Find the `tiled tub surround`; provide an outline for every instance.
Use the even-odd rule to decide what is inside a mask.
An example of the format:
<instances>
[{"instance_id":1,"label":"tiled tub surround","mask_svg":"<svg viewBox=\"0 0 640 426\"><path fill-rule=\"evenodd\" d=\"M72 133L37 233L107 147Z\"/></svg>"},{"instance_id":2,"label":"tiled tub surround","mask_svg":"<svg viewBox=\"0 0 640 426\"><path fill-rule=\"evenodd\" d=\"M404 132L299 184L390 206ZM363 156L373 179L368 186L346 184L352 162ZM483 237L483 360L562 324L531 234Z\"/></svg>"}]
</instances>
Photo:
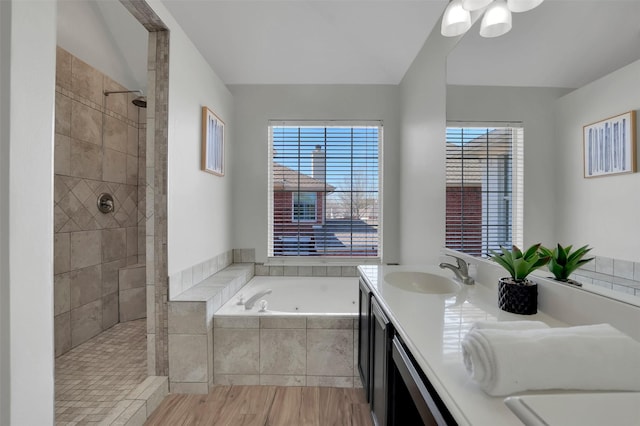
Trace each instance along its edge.
<instances>
[{"instance_id":1,"label":"tiled tub surround","mask_svg":"<svg viewBox=\"0 0 640 426\"><path fill-rule=\"evenodd\" d=\"M635 262L599 256L596 256L594 260L586 264L575 272L571 277L573 279L584 284L590 284L630 295L640 296L640 262Z\"/></svg>"},{"instance_id":2,"label":"tiled tub surround","mask_svg":"<svg viewBox=\"0 0 640 426\"><path fill-rule=\"evenodd\" d=\"M345 387L361 386L357 370L356 349L358 335L356 314L335 316L314 315L306 316L215 316L214 321L213 361L214 367L214 384L224 384L298 386L322 386Z\"/></svg>"},{"instance_id":3,"label":"tiled tub surround","mask_svg":"<svg viewBox=\"0 0 640 426\"><path fill-rule=\"evenodd\" d=\"M172 297L168 306L168 341L170 389L172 393L207 393L213 385L213 321L214 313L254 276L254 263L238 263L229 266L196 282L194 278L200 278L200 271L193 275L193 270L179 275L182 284L188 285L186 290ZM232 256L230 251L217 258L223 264L230 260ZM195 266L194 271L208 270L206 264L213 267L214 261ZM171 283L179 278L177 274L169 278Z\"/></svg>"},{"instance_id":4,"label":"tiled tub surround","mask_svg":"<svg viewBox=\"0 0 640 426\"><path fill-rule=\"evenodd\" d=\"M145 163L145 139L145 114L130 103L133 95L125 94L103 95L104 90L128 90L63 49L57 48L55 121L54 188L54 296L55 352L57 357L117 323L119 319L119 305L118 270L129 265L145 262L144 191ZM97 196L103 192L111 193L115 200L115 210L107 214L100 213L97 208Z\"/></svg>"},{"instance_id":5,"label":"tiled tub surround","mask_svg":"<svg viewBox=\"0 0 640 426\"><path fill-rule=\"evenodd\" d=\"M325 386L352 387L359 384L354 358L357 339L356 321L358 305L358 279L349 277L271 277L257 276L245 286L214 315L214 384L251 384L293 386ZM267 312L259 312L259 301L250 311L237 304L240 292L245 299L269 288L273 292L263 297L269 304Z\"/></svg>"}]
</instances>

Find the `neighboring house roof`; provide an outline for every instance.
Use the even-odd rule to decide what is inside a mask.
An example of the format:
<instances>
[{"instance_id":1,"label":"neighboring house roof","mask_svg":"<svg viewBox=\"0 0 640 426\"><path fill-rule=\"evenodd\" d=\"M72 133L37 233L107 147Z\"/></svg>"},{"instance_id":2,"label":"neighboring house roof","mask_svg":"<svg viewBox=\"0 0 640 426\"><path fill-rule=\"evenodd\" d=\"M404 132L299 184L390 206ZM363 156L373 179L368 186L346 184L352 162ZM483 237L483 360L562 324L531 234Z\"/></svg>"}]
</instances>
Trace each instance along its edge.
<instances>
[{"instance_id":1,"label":"neighboring house roof","mask_svg":"<svg viewBox=\"0 0 640 426\"><path fill-rule=\"evenodd\" d=\"M464 168L464 182L465 186L481 186L486 172L486 157L498 159L502 155L509 155L511 152L511 133L502 129L495 129L489 132L489 140L496 142L487 144L487 136L483 135L464 143L464 164L463 166L461 145L447 141L448 160L446 170L446 181L448 186L459 186L462 182L462 172Z\"/></svg>"},{"instance_id":2,"label":"neighboring house roof","mask_svg":"<svg viewBox=\"0 0 640 426\"><path fill-rule=\"evenodd\" d=\"M274 191L293 191L316 192L333 192L336 188L322 180L316 179L310 176L301 173L293 169L274 162L273 165L273 187Z\"/></svg>"}]
</instances>

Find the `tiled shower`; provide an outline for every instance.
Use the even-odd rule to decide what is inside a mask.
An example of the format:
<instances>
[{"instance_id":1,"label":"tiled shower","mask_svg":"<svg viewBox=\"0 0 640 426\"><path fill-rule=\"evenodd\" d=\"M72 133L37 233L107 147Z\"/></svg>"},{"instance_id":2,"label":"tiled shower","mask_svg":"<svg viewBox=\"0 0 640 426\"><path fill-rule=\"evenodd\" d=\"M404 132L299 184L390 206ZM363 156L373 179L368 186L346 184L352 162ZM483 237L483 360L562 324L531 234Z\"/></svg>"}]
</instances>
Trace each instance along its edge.
<instances>
[{"instance_id":1,"label":"tiled shower","mask_svg":"<svg viewBox=\"0 0 640 426\"><path fill-rule=\"evenodd\" d=\"M119 322L146 317L145 256L145 166L146 111L130 103L139 93L121 93L105 96L103 91L122 91L139 89L124 87L63 49L57 48L55 124L54 183L54 293L55 355L59 356ZM98 211L97 200L101 192L113 195L114 211L105 214Z\"/></svg>"}]
</instances>

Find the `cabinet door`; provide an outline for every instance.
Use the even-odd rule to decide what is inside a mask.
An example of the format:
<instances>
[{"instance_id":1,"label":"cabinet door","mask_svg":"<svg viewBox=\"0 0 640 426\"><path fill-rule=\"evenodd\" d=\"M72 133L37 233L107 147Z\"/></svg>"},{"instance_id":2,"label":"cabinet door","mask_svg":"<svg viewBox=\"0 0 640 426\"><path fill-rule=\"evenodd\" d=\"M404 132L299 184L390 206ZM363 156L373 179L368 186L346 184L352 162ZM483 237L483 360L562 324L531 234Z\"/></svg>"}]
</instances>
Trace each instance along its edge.
<instances>
[{"instance_id":1,"label":"cabinet door","mask_svg":"<svg viewBox=\"0 0 640 426\"><path fill-rule=\"evenodd\" d=\"M359 306L358 329L358 367L367 402L370 402L370 372L369 367L370 349L369 345L370 325L370 305L371 295L370 291L361 278L359 284Z\"/></svg>"},{"instance_id":2,"label":"cabinet door","mask_svg":"<svg viewBox=\"0 0 640 426\"><path fill-rule=\"evenodd\" d=\"M370 404L373 421L376 426L386 426L388 422L388 373L391 329L390 323L374 297L371 297L371 303L370 366L370 387L371 391Z\"/></svg>"}]
</instances>

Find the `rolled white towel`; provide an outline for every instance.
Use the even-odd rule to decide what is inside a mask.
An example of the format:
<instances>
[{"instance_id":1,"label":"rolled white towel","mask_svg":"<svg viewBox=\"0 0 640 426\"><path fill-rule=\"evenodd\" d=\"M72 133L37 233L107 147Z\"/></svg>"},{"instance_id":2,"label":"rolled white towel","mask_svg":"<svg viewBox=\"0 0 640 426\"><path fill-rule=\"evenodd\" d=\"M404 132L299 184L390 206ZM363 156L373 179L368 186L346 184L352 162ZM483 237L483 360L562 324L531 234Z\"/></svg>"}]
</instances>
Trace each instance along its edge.
<instances>
[{"instance_id":1,"label":"rolled white towel","mask_svg":"<svg viewBox=\"0 0 640 426\"><path fill-rule=\"evenodd\" d=\"M462 341L463 358L466 369L472 379L478 383L484 391L493 396L502 396L528 390L563 389L579 390L640 391L640 343L607 324L561 328L540 328L513 330L477 328L469 332Z\"/></svg>"},{"instance_id":2,"label":"rolled white towel","mask_svg":"<svg viewBox=\"0 0 640 426\"><path fill-rule=\"evenodd\" d=\"M472 331L476 329L489 329L512 330L540 329L545 328L549 328L549 326L541 321L521 320L514 321L478 321L472 324L469 331Z\"/></svg>"}]
</instances>

